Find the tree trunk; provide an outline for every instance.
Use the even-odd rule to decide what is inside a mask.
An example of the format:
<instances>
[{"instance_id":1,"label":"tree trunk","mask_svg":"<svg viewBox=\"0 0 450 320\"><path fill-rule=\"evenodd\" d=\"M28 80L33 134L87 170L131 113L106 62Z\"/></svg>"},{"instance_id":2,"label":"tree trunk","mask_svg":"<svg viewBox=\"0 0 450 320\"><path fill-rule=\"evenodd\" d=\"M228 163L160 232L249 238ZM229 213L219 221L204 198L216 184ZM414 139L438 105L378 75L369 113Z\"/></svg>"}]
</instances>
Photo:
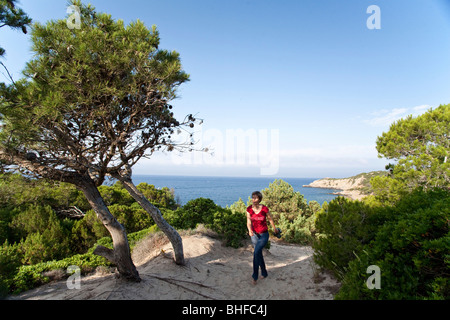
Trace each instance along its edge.
<instances>
[{"instance_id":1,"label":"tree trunk","mask_svg":"<svg viewBox=\"0 0 450 320\"><path fill-rule=\"evenodd\" d=\"M97 215L111 235L113 242L114 250L100 246L95 249L93 253L104 257L117 266L120 275L124 277L125 279L138 282L141 281L139 274L131 258L130 250L125 229L115 218L110 212L93 181L83 181L82 183L78 184L90 204Z\"/></svg>"},{"instance_id":2,"label":"tree trunk","mask_svg":"<svg viewBox=\"0 0 450 320\"><path fill-rule=\"evenodd\" d=\"M179 265L185 265L185 262L183 250L183 245L181 237L177 231L164 219L159 209L152 204L137 188L133 183L130 177L117 174L114 174L113 177L120 180L123 184L125 188L129 193L139 204L153 219L157 225L164 233L169 239L173 247L175 255L175 263Z\"/></svg>"}]
</instances>

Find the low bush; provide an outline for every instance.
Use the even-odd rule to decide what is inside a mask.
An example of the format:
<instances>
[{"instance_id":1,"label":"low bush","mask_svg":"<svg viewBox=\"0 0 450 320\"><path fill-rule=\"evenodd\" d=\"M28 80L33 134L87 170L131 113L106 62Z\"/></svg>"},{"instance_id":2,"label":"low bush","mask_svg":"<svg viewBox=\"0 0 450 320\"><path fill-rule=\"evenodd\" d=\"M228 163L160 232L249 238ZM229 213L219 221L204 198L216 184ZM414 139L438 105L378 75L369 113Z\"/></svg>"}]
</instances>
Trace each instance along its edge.
<instances>
[{"instance_id":1,"label":"low bush","mask_svg":"<svg viewBox=\"0 0 450 320\"><path fill-rule=\"evenodd\" d=\"M333 200L318 213L315 224L317 234L313 246L315 251L314 256L315 261L321 266L333 272L335 276L341 279L348 267L349 262L362 252L364 245L369 243L374 237L379 225L383 220L383 214L379 211L377 212L372 206L360 201L356 201L341 197L339 197Z\"/></svg>"},{"instance_id":2,"label":"low bush","mask_svg":"<svg viewBox=\"0 0 450 320\"><path fill-rule=\"evenodd\" d=\"M246 217L243 213L235 212L229 209L219 208L214 214L212 223L205 225L223 237L227 246L230 246L236 248L242 246L242 241L248 233L246 222Z\"/></svg>"},{"instance_id":3,"label":"low bush","mask_svg":"<svg viewBox=\"0 0 450 320\"><path fill-rule=\"evenodd\" d=\"M293 221L300 215L307 217L311 216L313 213L307 203L307 201L301 193L294 191L294 188L285 181L278 179L271 183L268 188L261 190L263 197L262 203L268 207L276 223L283 213L285 217L288 221Z\"/></svg>"},{"instance_id":4,"label":"low bush","mask_svg":"<svg viewBox=\"0 0 450 320\"><path fill-rule=\"evenodd\" d=\"M85 254L80 254L59 260L55 260L39 263L32 265L22 265L20 261L21 258L14 246L3 245L0 249L0 297L5 295L9 292L17 294L24 291L46 283L51 280L47 275L50 271L61 270L63 274L68 275L65 271L70 266L76 266L80 268L82 275L93 271L99 266L108 266L112 265L104 258L92 253L97 245L101 245L112 249L113 245L112 241L110 237L105 237L98 240L96 244ZM127 236L131 251L135 244L150 234L156 232L157 228L155 225L151 227L131 234Z\"/></svg>"},{"instance_id":5,"label":"low bush","mask_svg":"<svg viewBox=\"0 0 450 320\"><path fill-rule=\"evenodd\" d=\"M285 214L281 214L277 222L277 226L282 230L282 239L287 242L291 243L302 244L311 244L313 237L312 231L314 224L313 218L307 218L303 215L299 215L292 220L288 219Z\"/></svg>"},{"instance_id":6,"label":"low bush","mask_svg":"<svg viewBox=\"0 0 450 320\"><path fill-rule=\"evenodd\" d=\"M449 269L450 263L448 252L450 238L448 221L450 214L450 199L448 190L422 190L418 189L401 197L397 203L387 206L379 205L371 207L364 203L338 199L331 202L328 211L320 213L316 225L322 235L315 244L315 260L321 266L334 271L343 284L335 299L450 299ZM381 274L381 289L369 289L365 282L370 276L366 271L370 265L379 266Z\"/></svg>"},{"instance_id":7,"label":"low bush","mask_svg":"<svg viewBox=\"0 0 450 320\"><path fill-rule=\"evenodd\" d=\"M70 266L74 265L80 268L82 274L92 272L96 267L109 265L109 262L104 258L91 253L77 255L60 260L44 262L33 265L24 265L19 268L12 280L5 282L9 287L9 291L10 291L16 294L33 288L46 283L50 280L44 273L52 270L56 270L60 269L65 270Z\"/></svg>"},{"instance_id":8,"label":"low bush","mask_svg":"<svg viewBox=\"0 0 450 320\"><path fill-rule=\"evenodd\" d=\"M211 199L203 198L199 198L192 200L188 201L184 206L174 211L170 210L162 210L163 215L166 221L176 229L193 229L199 224L210 224L213 220L213 216L215 211L219 208Z\"/></svg>"},{"instance_id":9,"label":"low bush","mask_svg":"<svg viewBox=\"0 0 450 320\"><path fill-rule=\"evenodd\" d=\"M315 228L314 222L316 218L316 214L320 209L320 205L315 201L308 202L300 192L294 191L293 187L283 180L275 180L269 187L261 191L263 195L263 199L262 203L268 207L274 219L275 225L282 230L282 239L287 242L299 244L311 244L314 238ZM272 234L271 227L268 231Z\"/></svg>"},{"instance_id":10,"label":"low bush","mask_svg":"<svg viewBox=\"0 0 450 320\"><path fill-rule=\"evenodd\" d=\"M174 211L168 210L162 210L163 215L167 222L177 229L194 229L200 224L202 224L216 232L223 237L227 246L237 247L241 246L241 242L247 233L245 213L237 212L227 208L223 208L215 204L211 199L203 198L197 198L188 202L181 208Z\"/></svg>"}]
</instances>

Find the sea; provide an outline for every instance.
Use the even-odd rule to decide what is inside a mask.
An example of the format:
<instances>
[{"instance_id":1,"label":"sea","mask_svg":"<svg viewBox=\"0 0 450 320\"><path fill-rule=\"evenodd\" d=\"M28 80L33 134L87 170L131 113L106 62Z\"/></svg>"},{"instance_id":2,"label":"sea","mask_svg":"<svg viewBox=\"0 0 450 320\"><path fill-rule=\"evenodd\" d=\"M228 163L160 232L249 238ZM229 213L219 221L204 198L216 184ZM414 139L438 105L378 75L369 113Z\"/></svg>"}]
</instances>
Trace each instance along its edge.
<instances>
[{"instance_id":1,"label":"sea","mask_svg":"<svg viewBox=\"0 0 450 320\"><path fill-rule=\"evenodd\" d=\"M179 204L184 205L190 200L202 197L211 199L216 204L224 208L231 205L241 198L246 204L253 191L260 191L269 187L269 185L275 181L275 178L265 177L223 177L189 176L138 175L133 175L132 179L135 185L144 182L153 185L157 188L167 187L174 190L175 198ZM319 178L277 178L285 181L291 185L294 189L302 194L308 202L315 201L322 205L325 201L329 202L336 197L333 193L340 190L333 189L308 188L304 187Z\"/></svg>"}]
</instances>

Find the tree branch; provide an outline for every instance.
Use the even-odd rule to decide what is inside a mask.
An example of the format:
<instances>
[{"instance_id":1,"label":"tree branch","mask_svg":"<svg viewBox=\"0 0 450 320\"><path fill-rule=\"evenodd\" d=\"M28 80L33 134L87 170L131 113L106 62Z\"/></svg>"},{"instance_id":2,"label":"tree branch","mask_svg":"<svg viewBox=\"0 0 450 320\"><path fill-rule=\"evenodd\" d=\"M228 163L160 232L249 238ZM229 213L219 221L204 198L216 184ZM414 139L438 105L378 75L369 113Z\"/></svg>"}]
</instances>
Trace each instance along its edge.
<instances>
[{"instance_id":1,"label":"tree branch","mask_svg":"<svg viewBox=\"0 0 450 320\"><path fill-rule=\"evenodd\" d=\"M115 256L114 254L114 250L110 249L106 247L100 245L96 247L93 252L96 255L101 256L105 258L109 261L114 264L116 264Z\"/></svg>"},{"instance_id":2,"label":"tree branch","mask_svg":"<svg viewBox=\"0 0 450 320\"><path fill-rule=\"evenodd\" d=\"M32 160L28 160L26 154L21 152L7 153L0 149L0 160L4 161L8 165L14 164L21 168L33 173L39 176L53 180L70 183L77 185L81 179L81 174L77 172L73 171L67 171L53 168L39 162L39 158Z\"/></svg>"},{"instance_id":3,"label":"tree branch","mask_svg":"<svg viewBox=\"0 0 450 320\"><path fill-rule=\"evenodd\" d=\"M9 71L5 65L4 66L3 62L0 61L0 64L3 66L7 73L10 79L14 86L16 86L16 84L13 79Z\"/></svg>"}]
</instances>

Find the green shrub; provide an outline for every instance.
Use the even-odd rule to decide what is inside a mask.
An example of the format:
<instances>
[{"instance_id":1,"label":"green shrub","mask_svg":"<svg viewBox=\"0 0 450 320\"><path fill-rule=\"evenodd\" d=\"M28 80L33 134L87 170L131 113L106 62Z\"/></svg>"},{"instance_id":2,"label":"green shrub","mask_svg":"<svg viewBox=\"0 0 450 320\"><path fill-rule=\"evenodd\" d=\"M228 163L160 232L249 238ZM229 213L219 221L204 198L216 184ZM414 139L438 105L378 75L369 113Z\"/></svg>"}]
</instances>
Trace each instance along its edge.
<instances>
[{"instance_id":1,"label":"green shrub","mask_svg":"<svg viewBox=\"0 0 450 320\"><path fill-rule=\"evenodd\" d=\"M269 209L274 219L275 225L282 230L282 239L290 243L305 244L309 244L313 241L315 230L314 222L316 218L316 214L320 209L320 204L315 201L311 201L308 205L307 201L301 193L294 191L293 187L283 180L275 180L269 187L261 191L263 195L263 202ZM272 228L269 227L269 231L272 235Z\"/></svg>"},{"instance_id":2,"label":"green shrub","mask_svg":"<svg viewBox=\"0 0 450 320\"><path fill-rule=\"evenodd\" d=\"M165 208L173 210L177 209L179 206L176 201L174 197L174 190L169 188L165 187L158 189L153 185L145 183L140 183L137 187L140 192L152 203L159 208Z\"/></svg>"},{"instance_id":3,"label":"green shrub","mask_svg":"<svg viewBox=\"0 0 450 320\"><path fill-rule=\"evenodd\" d=\"M342 279L342 275L348 267L349 262L355 259L355 255L361 254L364 245L370 242L374 237L379 225L383 220L383 216L382 211L378 212L372 207L363 202L351 200L342 197L338 197L332 201L318 213L315 223L317 234L313 246L315 251L314 258L316 262L321 266L332 271L337 278Z\"/></svg>"},{"instance_id":4,"label":"green shrub","mask_svg":"<svg viewBox=\"0 0 450 320\"><path fill-rule=\"evenodd\" d=\"M19 213L15 215L12 221L9 225L11 232L16 236L12 237L16 241L20 239L20 249L23 254L22 262L25 264L33 264L44 261L63 258L70 252L70 245L69 236L71 224L64 221L58 218L53 210L50 206L28 205L22 208L17 208Z\"/></svg>"},{"instance_id":5,"label":"green shrub","mask_svg":"<svg viewBox=\"0 0 450 320\"><path fill-rule=\"evenodd\" d=\"M195 229L198 224L202 224L216 232L223 237L227 246L231 246L236 248L242 246L241 242L247 233L245 209L244 212L225 209L215 204L211 199L201 198L191 200L182 207L174 211L163 209L161 210L166 221L175 228L182 229Z\"/></svg>"},{"instance_id":6,"label":"green shrub","mask_svg":"<svg viewBox=\"0 0 450 320\"><path fill-rule=\"evenodd\" d=\"M38 264L21 266L15 275L9 289L16 294L33 288L48 282L49 278L43 275L43 272L60 269L65 270L72 265L78 266L83 274L93 271L96 267L103 265L109 265L109 262L104 258L90 253L77 255L71 257L56 261L43 262Z\"/></svg>"},{"instance_id":7,"label":"green shrub","mask_svg":"<svg viewBox=\"0 0 450 320\"><path fill-rule=\"evenodd\" d=\"M248 233L246 222L246 215L239 212L234 212L229 209L219 208L213 215L212 223L205 225L220 235L224 237L226 245L232 247L237 248L242 246L242 241Z\"/></svg>"},{"instance_id":8,"label":"green shrub","mask_svg":"<svg viewBox=\"0 0 450 320\"><path fill-rule=\"evenodd\" d=\"M82 192L71 184L48 181L44 179L33 179L27 178L19 174L0 174L0 207L20 207L24 205L34 204L44 206L50 206L53 208L66 208L72 206L76 206L84 211L89 209L90 207Z\"/></svg>"},{"instance_id":9,"label":"green shrub","mask_svg":"<svg viewBox=\"0 0 450 320\"><path fill-rule=\"evenodd\" d=\"M242 214L246 215L246 212L247 208L250 204L250 197L249 200L249 205L245 204L241 197L240 199L228 207L227 205L228 210L229 208L233 213L238 212Z\"/></svg>"},{"instance_id":10,"label":"green shrub","mask_svg":"<svg viewBox=\"0 0 450 320\"><path fill-rule=\"evenodd\" d=\"M10 286L12 282L12 279L20 266L21 266L22 255L18 249L18 245L9 245L7 241L2 245L0 247L0 298L1 298L7 295Z\"/></svg>"},{"instance_id":11,"label":"green shrub","mask_svg":"<svg viewBox=\"0 0 450 320\"><path fill-rule=\"evenodd\" d=\"M68 184L26 178L18 174L0 174L0 295L4 295L12 290L25 290L46 281L41 274L43 270L47 271L53 268L59 268L61 261L68 261L72 264L83 266L82 262L74 264L72 256L78 256L87 261L97 261L97 257L91 253L97 244L112 248L112 242L108 232L89 205L81 191ZM112 186L100 186L99 189L112 214L122 223L127 231L130 247L146 234L153 231L156 227L150 216L137 204L120 183L116 183ZM171 211L167 208L177 208L172 192L167 188L157 189L147 184L140 184L138 187L151 202L163 210ZM56 214L61 209L66 209L74 205L87 214L79 220L64 219ZM69 261L64 258L70 256Z\"/></svg>"},{"instance_id":12,"label":"green shrub","mask_svg":"<svg viewBox=\"0 0 450 320\"><path fill-rule=\"evenodd\" d=\"M286 218L286 214L282 213L279 218L277 225L282 231L282 237L286 242L300 244L309 244L313 241L313 236L312 231L314 223L312 217L306 218L305 216L299 215L292 220L292 221Z\"/></svg>"},{"instance_id":13,"label":"green shrub","mask_svg":"<svg viewBox=\"0 0 450 320\"><path fill-rule=\"evenodd\" d=\"M73 252L82 253L86 252L91 247L101 238L110 236L108 231L97 217L93 210L87 212L84 218L74 223L71 234L71 247ZM113 204L109 208L110 211L125 228L127 233L130 234L150 227L154 225L154 220L136 203L129 206L117 204Z\"/></svg>"},{"instance_id":14,"label":"green shrub","mask_svg":"<svg viewBox=\"0 0 450 320\"><path fill-rule=\"evenodd\" d=\"M111 213L125 228L127 233L132 233L149 227L155 224L153 220L147 212L143 209L136 202L131 205L125 205L115 204L109 207Z\"/></svg>"},{"instance_id":15,"label":"green shrub","mask_svg":"<svg viewBox=\"0 0 450 320\"><path fill-rule=\"evenodd\" d=\"M113 186L108 186L104 185L97 187L104 201L107 206L116 205L123 205L128 206L132 204L135 200L131 196L126 190L120 182L116 182Z\"/></svg>"},{"instance_id":16,"label":"green shrub","mask_svg":"<svg viewBox=\"0 0 450 320\"><path fill-rule=\"evenodd\" d=\"M78 253L85 253L89 248L93 246L98 239L109 236L109 233L105 227L99 219L93 210L89 210L85 215L83 219L75 222L71 232L71 239L72 251Z\"/></svg>"},{"instance_id":17,"label":"green shrub","mask_svg":"<svg viewBox=\"0 0 450 320\"><path fill-rule=\"evenodd\" d=\"M29 290L37 286L47 283L50 279L43 274L46 272L60 269L65 270L72 265L78 266L83 274L91 272L98 266L110 266L111 264L104 258L93 254L95 247L99 245L113 249L113 243L110 237L102 237L95 244L87 253L75 255L64 259L38 263L33 265L21 265L21 257L16 247L12 246L4 245L0 249L0 295L3 291L3 295L9 292L19 293L26 290ZM150 233L155 233L157 229L156 225L151 227L131 234L127 236L130 245L130 249L133 249L134 245L144 238Z\"/></svg>"},{"instance_id":18,"label":"green shrub","mask_svg":"<svg viewBox=\"0 0 450 320\"><path fill-rule=\"evenodd\" d=\"M300 215L307 217L311 216L313 213L308 205L306 200L303 195L299 192L294 191L293 187L283 180L276 179L273 183L270 184L268 188L261 190L263 197L262 203L268 207L276 223L283 213L285 217L288 221L293 221Z\"/></svg>"},{"instance_id":19,"label":"green shrub","mask_svg":"<svg viewBox=\"0 0 450 320\"><path fill-rule=\"evenodd\" d=\"M213 220L213 216L216 211L220 207L215 204L211 199L202 198L198 198L193 200L188 201L183 207L176 210L175 211L163 210L164 214L163 215L167 222L175 228L180 229L193 229L199 224L211 224Z\"/></svg>"},{"instance_id":20,"label":"green shrub","mask_svg":"<svg viewBox=\"0 0 450 320\"><path fill-rule=\"evenodd\" d=\"M2 244L6 241L10 240L12 237L11 230L9 226L10 223L12 219L12 216L11 211L14 209L8 208L0 208L0 244Z\"/></svg>"},{"instance_id":21,"label":"green shrub","mask_svg":"<svg viewBox=\"0 0 450 320\"><path fill-rule=\"evenodd\" d=\"M398 204L389 208L389 218L383 226L379 229L373 242L366 246L368 263L378 265L381 270L382 288L368 294L361 290L360 299L370 298L385 299L448 299L450 295L450 284L448 274L450 264L449 255L450 238L448 221L450 214L450 202L449 191L442 190L416 190L401 199ZM345 278L356 278L358 273L367 267L362 261L353 261ZM348 286L343 286L343 291L338 298L353 298L346 294Z\"/></svg>"},{"instance_id":22,"label":"green shrub","mask_svg":"<svg viewBox=\"0 0 450 320\"><path fill-rule=\"evenodd\" d=\"M314 246L315 252L315 261L321 266L334 271L335 275L342 281L342 288L336 296L337 299L448 299L450 288L448 273L450 263L448 252L450 238L448 222L450 214L450 199L448 190L431 190L425 191L419 189L402 196L394 205L385 206L379 203L375 206L362 202L346 200L341 198L332 201L326 210L318 215L316 226L321 234ZM366 269L371 265L379 266L381 273L381 289L368 290L366 283L369 276Z\"/></svg>"}]
</instances>

